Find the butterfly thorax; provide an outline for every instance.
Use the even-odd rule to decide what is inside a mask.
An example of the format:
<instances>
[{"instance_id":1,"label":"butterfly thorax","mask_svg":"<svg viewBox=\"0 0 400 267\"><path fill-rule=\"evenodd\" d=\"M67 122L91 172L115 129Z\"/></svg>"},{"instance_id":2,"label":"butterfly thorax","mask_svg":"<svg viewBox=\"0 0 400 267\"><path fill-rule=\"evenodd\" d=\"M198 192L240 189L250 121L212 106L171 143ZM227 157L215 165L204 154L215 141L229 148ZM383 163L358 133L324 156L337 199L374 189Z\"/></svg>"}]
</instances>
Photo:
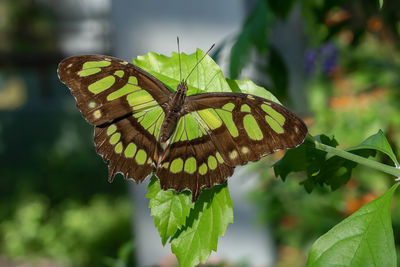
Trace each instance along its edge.
<instances>
[{"instance_id":1,"label":"butterfly thorax","mask_svg":"<svg viewBox=\"0 0 400 267\"><path fill-rule=\"evenodd\" d=\"M179 119L182 116L184 103L185 103L186 93L188 89L186 82L182 81L178 86L175 92L171 96L169 100L166 114L160 130L160 142L164 143L170 138L176 127Z\"/></svg>"}]
</instances>

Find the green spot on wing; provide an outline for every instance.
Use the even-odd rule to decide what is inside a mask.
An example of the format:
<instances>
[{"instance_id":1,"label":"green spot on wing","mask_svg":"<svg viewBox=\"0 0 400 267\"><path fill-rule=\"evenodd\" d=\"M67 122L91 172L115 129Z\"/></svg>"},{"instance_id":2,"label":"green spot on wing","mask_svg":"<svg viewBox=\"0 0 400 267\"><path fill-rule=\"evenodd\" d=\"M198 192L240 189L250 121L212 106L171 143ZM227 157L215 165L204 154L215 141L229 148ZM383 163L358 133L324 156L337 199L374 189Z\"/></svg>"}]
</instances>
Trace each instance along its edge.
<instances>
[{"instance_id":1,"label":"green spot on wing","mask_svg":"<svg viewBox=\"0 0 400 267\"><path fill-rule=\"evenodd\" d=\"M270 117L271 116L266 115L265 118L267 122L272 129L272 131L273 129L276 133L281 134L284 132L283 128L279 125L277 121Z\"/></svg>"},{"instance_id":2,"label":"green spot on wing","mask_svg":"<svg viewBox=\"0 0 400 267\"><path fill-rule=\"evenodd\" d=\"M109 143L113 145L116 144L120 139L121 135L120 133L116 133L112 135L109 142L111 142Z\"/></svg>"},{"instance_id":3,"label":"green spot on wing","mask_svg":"<svg viewBox=\"0 0 400 267\"><path fill-rule=\"evenodd\" d=\"M251 112L251 111L250 107L246 104L244 104L241 106L241 110L239 111L244 112Z\"/></svg>"},{"instance_id":4,"label":"green spot on wing","mask_svg":"<svg viewBox=\"0 0 400 267\"><path fill-rule=\"evenodd\" d=\"M139 149L137 153L135 159L136 161L139 165L143 165L146 161L147 158L147 154L143 149Z\"/></svg>"},{"instance_id":5,"label":"green spot on wing","mask_svg":"<svg viewBox=\"0 0 400 267\"><path fill-rule=\"evenodd\" d=\"M216 152L216 157L219 163L223 163L224 161L222 157L219 152Z\"/></svg>"},{"instance_id":6,"label":"green spot on wing","mask_svg":"<svg viewBox=\"0 0 400 267\"><path fill-rule=\"evenodd\" d=\"M285 122L285 117L281 114L275 110L270 106L263 104L262 103L261 107L268 115L277 121L277 124L278 122L280 126L283 126Z\"/></svg>"},{"instance_id":7,"label":"green spot on wing","mask_svg":"<svg viewBox=\"0 0 400 267\"><path fill-rule=\"evenodd\" d=\"M140 88L138 87L136 87L130 84L126 84L121 88L111 93L107 96L107 100L111 101L116 99L133 92L136 91L140 90Z\"/></svg>"},{"instance_id":8,"label":"green spot on wing","mask_svg":"<svg viewBox=\"0 0 400 267\"><path fill-rule=\"evenodd\" d=\"M184 171L187 173L192 174L196 171L197 164L196 163L196 159L193 157L189 157L191 158L186 159L184 167Z\"/></svg>"},{"instance_id":9,"label":"green spot on wing","mask_svg":"<svg viewBox=\"0 0 400 267\"><path fill-rule=\"evenodd\" d=\"M235 105L232 103L228 103L226 104L221 108L229 111L232 111L234 109Z\"/></svg>"},{"instance_id":10,"label":"green spot on wing","mask_svg":"<svg viewBox=\"0 0 400 267\"><path fill-rule=\"evenodd\" d=\"M128 95L127 98L128 103L132 106L135 111L139 111L144 110L157 105L156 101L153 98L147 91L143 90L138 90Z\"/></svg>"},{"instance_id":11,"label":"green spot on wing","mask_svg":"<svg viewBox=\"0 0 400 267\"><path fill-rule=\"evenodd\" d=\"M213 170L217 168L217 162L215 157L213 156L209 156L208 159L208 165L211 170Z\"/></svg>"},{"instance_id":12,"label":"green spot on wing","mask_svg":"<svg viewBox=\"0 0 400 267\"><path fill-rule=\"evenodd\" d=\"M105 61L90 61L86 62L83 64L82 69L85 69L99 67L103 67L110 66L111 64L111 62L107 61L103 60Z\"/></svg>"},{"instance_id":13,"label":"green spot on wing","mask_svg":"<svg viewBox=\"0 0 400 267\"><path fill-rule=\"evenodd\" d=\"M263 135L255 119L251 114L248 114L244 116L243 121L244 127L249 137L254 140L261 140L263 139Z\"/></svg>"},{"instance_id":14,"label":"green spot on wing","mask_svg":"<svg viewBox=\"0 0 400 267\"><path fill-rule=\"evenodd\" d=\"M218 128L222 125L222 121L221 120L217 114L214 109L210 108L206 109L205 109L197 111L200 116L205 123L207 124L210 129L214 129Z\"/></svg>"},{"instance_id":15,"label":"green spot on wing","mask_svg":"<svg viewBox=\"0 0 400 267\"><path fill-rule=\"evenodd\" d=\"M124 153L125 155L125 157L129 158L133 158L134 154L136 153L137 147L134 143L129 143L129 144L126 148Z\"/></svg>"},{"instance_id":16,"label":"green spot on wing","mask_svg":"<svg viewBox=\"0 0 400 267\"><path fill-rule=\"evenodd\" d=\"M115 147L115 152L119 154L120 153L122 152L123 148L122 142L119 142Z\"/></svg>"},{"instance_id":17,"label":"green spot on wing","mask_svg":"<svg viewBox=\"0 0 400 267\"><path fill-rule=\"evenodd\" d=\"M203 175L207 173L207 167L206 163L203 163L199 168L199 172L202 176Z\"/></svg>"},{"instance_id":18,"label":"green spot on wing","mask_svg":"<svg viewBox=\"0 0 400 267\"><path fill-rule=\"evenodd\" d=\"M217 109L216 111L218 114L222 119L229 132L233 137L237 137L239 135L238 130L233 120L232 113L224 110Z\"/></svg>"},{"instance_id":19,"label":"green spot on wing","mask_svg":"<svg viewBox=\"0 0 400 267\"><path fill-rule=\"evenodd\" d=\"M116 70L114 74L119 77L122 78L124 74L124 71L122 70L117 70L117 72Z\"/></svg>"},{"instance_id":20,"label":"green spot on wing","mask_svg":"<svg viewBox=\"0 0 400 267\"><path fill-rule=\"evenodd\" d=\"M137 78L134 76L130 76L128 80L128 83L136 85L138 84Z\"/></svg>"},{"instance_id":21,"label":"green spot on wing","mask_svg":"<svg viewBox=\"0 0 400 267\"><path fill-rule=\"evenodd\" d=\"M114 133L116 133L114 132L118 129L117 128L114 124L112 125L110 125L107 129L107 135L109 135L109 136Z\"/></svg>"},{"instance_id":22,"label":"green spot on wing","mask_svg":"<svg viewBox=\"0 0 400 267\"><path fill-rule=\"evenodd\" d=\"M173 173L177 173L182 171L183 167L183 160L181 158L178 158L174 159L171 163L170 167L170 171Z\"/></svg>"},{"instance_id":23,"label":"green spot on wing","mask_svg":"<svg viewBox=\"0 0 400 267\"><path fill-rule=\"evenodd\" d=\"M78 72L78 74L80 77L84 77L92 75L97 73L101 71L101 69L99 68L91 68L89 69L85 69Z\"/></svg>"},{"instance_id":24,"label":"green spot on wing","mask_svg":"<svg viewBox=\"0 0 400 267\"><path fill-rule=\"evenodd\" d=\"M101 93L101 92L106 90L110 88L115 82L115 77L110 75L110 76L105 77L93 83L88 86L88 90L95 94Z\"/></svg>"}]
</instances>

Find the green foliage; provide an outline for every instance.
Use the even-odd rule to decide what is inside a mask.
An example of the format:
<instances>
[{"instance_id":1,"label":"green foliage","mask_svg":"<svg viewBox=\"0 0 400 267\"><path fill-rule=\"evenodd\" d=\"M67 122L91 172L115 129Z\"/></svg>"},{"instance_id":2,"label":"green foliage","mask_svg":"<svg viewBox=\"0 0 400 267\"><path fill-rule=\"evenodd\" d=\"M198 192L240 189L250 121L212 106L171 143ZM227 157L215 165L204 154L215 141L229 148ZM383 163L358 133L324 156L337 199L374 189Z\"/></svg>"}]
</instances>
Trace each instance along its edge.
<instances>
[{"instance_id":1,"label":"green foliage","mask_svg":"<svg viewBox=\"0 0 400 267\"><path fill-rule=\"evenodd\" d=\"M243 67L247 65L250 59L251 52L251 48L255 47L259 53L264 52L268 44L268 37L266 33L272 22L273 16L269 9L267 0L260 0L254 5L252 13L248 17L232 48L230 58L230 77L234 79L238 78Z\"/></svg>"},{"instance_id":2,"label":"green foliage","mask_svg":"<svg viewBox=\"0 0 400 267\"><path fill-rule=\"evenodd\" d=\"M372 266L376 267L381 266L397 266L390 212L391 208L391 200L393 195L399 184L397 183L382 196L370 202L330 230L330 231L318 239L311 248L309 254L308 267L327 266Z\"/></svg>"},{"instance_id":3,"label":"green foliage","mask_svg":"<svg viewBox=\"0 0 400 267\"><path fill-rule=\"evenodd\" d=\"M309 136L305 142L297 148L287 152L283 158L274 165L275 175L281 177L284 181L290 172L294 172L305 171L307 175L307 179L302 182L305 188L308 192L312 191L316 185L322 186L325 185L330 186L333 191L344 185L349 181L353 170L357 165L357 163L338 155L329 156L327 152L319 149L315 146L314 139L318 142L335 148L338 144L334 138L331 139L324 135L313 138ZM398 167L398 163L390 146L382 131L379 130L375 135L371 136L359 145L345 150L345 151L367 158L371 156L375 156L375 151L379 151L389 156Z\"/></svg>"},{"instance_id":4,"label":"green foliage","mask_svg":"<svg viewBox=\"0 0 400 267\"><path fill-rule=\"evenodd\" d=\"M55 208L49 206L49 200L42 196L32 196L17 206L15 214L10 218L1 222L0 227L0 249L9 257L15 259L22 259L39 260L43 258L48 258L68 264L79 265L93 264L98 266L105 264L107 256L118 257L118 249L124 242L131 242L130 231L131 207L127 199L112 200L103 196L96 196L86 205L74 202L64 203Z\"/></svg>"},{"instance_id":5,"label":"green foliage","mask_svg":"<svg viewBox=\"0 0 400 267\"><path fill-rule=\"evenodd\" d=\"M379 198L369 203L339 224L315 242L310 251L308 265L309 266L396 266L396 256L393 233L391 224L390 207L391 199L398 185L398 182L389 191ZM373 168L378 167L384 171L394 167L376 165L375 161L364 161L364 157L372 156L377 151L384 153L398 166L398 162L389 144L382 131L378 131L375 135L369 137L359 145L343 151L335 149L338 143L334 140L322 135L315 138L309 137L306 143L295 149L288 151L282 160L275 165L275 173L284 179L292 171L306 171L308 177L303 183L307 191L311 191L317 185L329 185L333 191L347 182L351 176L352 169L356 167L358 162ZM304 162L296 163L297 158L305 158ZM335 153L332 157L327 158L328 152ZM354 154L363 157L354 156Z\"/></svg>"}]
</instances>

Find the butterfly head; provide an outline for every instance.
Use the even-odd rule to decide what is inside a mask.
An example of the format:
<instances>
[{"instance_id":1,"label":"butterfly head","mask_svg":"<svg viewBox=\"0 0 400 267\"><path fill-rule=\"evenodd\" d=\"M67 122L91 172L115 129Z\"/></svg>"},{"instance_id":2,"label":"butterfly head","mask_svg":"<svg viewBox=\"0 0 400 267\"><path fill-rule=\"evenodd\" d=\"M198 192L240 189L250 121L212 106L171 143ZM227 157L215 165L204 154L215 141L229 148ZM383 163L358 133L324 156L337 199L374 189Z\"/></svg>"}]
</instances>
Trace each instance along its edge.
<instances>
[{"instance_id":1,"label":"butterfly head","mask_svg":"<svg viewBox=\"0 0 400 267\"><path fill-rule=\"evenodd\" d=\"M176 88L177 93L181 93L186 94L186 93L188 89L188 88L187 84L185 80L182 80L180 84L177 86L177 90Z\"/></svg>"}]
</instances>

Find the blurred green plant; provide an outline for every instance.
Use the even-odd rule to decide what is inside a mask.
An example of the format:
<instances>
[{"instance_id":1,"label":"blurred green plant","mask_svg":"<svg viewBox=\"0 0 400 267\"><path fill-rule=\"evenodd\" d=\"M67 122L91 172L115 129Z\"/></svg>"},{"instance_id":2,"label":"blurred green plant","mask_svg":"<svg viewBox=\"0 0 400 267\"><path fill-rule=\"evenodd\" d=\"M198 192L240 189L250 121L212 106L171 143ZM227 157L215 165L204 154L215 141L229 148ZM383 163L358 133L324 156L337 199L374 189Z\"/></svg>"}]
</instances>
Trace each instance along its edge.
<instances>
[{"instance_id":1,"label":"blurred green plant","mask_svg":"<svg viewBox=\"0 0 400 267\"><path fill-rule=\"evenodd\" d=\"M330 135L335 134L335 138L320 136L335 148L338 144L335 139L342 141L338 147L348 147L376 133L377 129L382 129L394 151L394 155L400 151L400 117L398 111L400 101L399 86L399 22L399 1L320 1L316 0L279 2L282 10L276 9L277 2L260 0L255 3L235 40L231 55L231 75L236 78L245 66L252 65L272 81L266 86L284 102L293 103L297 99L290 99L285 86L276 86L275 74L265 71L265 65L274 70L275 65L267 59L272 52L269 37L277 22L284 21L293 14L301 13L301 19L296 19L300 29L304 31L308 48L304 50L304 72L308 81L304 90L310 104L309 109L310 115L306 120L312 132L320 132ZM336 156L326 158L326 152L322 151L307 155L306 151L314 151L312 147L301 146L297 151L288 151L285 156L292 159L285 163L281 161L275 168L277 173L285 177L285 186L279 186L280 182L269 179L273 175L267 170L261 169L260 187L251 196L260 208L262 221L271 225L273 235L278 247L278 266L303 266L306 258L304 251L308 248L308 244L332 227L336 222L353 213L364 204L382 194L393 181L388 175L378 171L356 168L357 164ZM377 154L375 160L390 165L392 159L384 154ZM355 152L365 156L375 154L373 150L359 150ZM392 222L396 230L400 225L399 218L395 212ZM289 79L289 75L282 70L278 74L280 79ZM308 195L298 185L299 183L314 193ZM264 19L263 23L253 26L250 22ZM289 175L290 170L305 170L305 173L293 173ZM258 37L242 40L251 33ZM396 231L394 237L397 245L400 239ZM244 52L234 47L245 47ZM284 84L289 84L294 81L287 80ZM394 199L398 201L399 197L395 195ZM288 64L283 60L282 66ZM258 57L251 57L255 53Z\"/></svg>"},{"instance_id":2,"label":"blurred green plant","mask_svg":"<svg viewBox=\"0 0 400 267\"><path fill-rule=\"evenodd\" d=\"M0 52L3 53L25 54L23 55L57 51L57 43L54 37L56 31L55 24L55 16L49 7L39 1L19 1L5 0L0 3Z\"/></svg>"},{"instance_id":3,"label":"blurred green plant","mask_svg":"<svg viewBox=\"0 0 400 267\"><path fill-rule=\"evenodd\" d=\"M43 259L50 259L64 264L84 266L93 265L100 266L110 262L110 257L119 258L122 262L132 263L133 257L131 249L129 254L126 250L132 247L130 225L132 209L128 199L116 199L100 195L94 196L87 205L70 200L51 208L49 199L42 195L31 195L18 204L13 215L0 223L0 250L13 260L36 261Z\"/></svg>"}]
</instances>

